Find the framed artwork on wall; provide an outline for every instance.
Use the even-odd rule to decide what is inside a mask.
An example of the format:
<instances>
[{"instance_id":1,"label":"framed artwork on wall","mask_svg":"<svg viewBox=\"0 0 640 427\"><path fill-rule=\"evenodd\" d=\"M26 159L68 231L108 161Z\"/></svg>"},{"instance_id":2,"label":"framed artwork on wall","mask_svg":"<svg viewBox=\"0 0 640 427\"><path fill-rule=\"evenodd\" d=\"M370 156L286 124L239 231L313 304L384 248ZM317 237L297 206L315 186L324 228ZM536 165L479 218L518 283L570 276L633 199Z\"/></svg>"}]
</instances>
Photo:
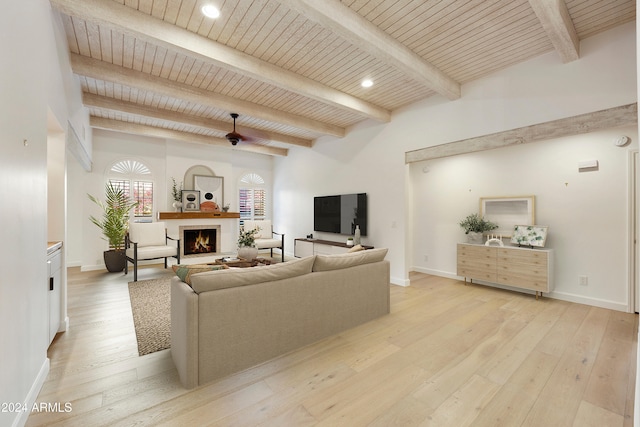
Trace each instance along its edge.
<instances>
[{"instance_id":1,"label":"framed artwork on wall","mask_svg":"<svg viewBox=\"0 0 640 427\"><path fill-rule=\"evenodd\" d=\"M181 192L182 200L182 207L183 211L200 211L200 192L196 190L184 190Z\"/></svg>"},{"instance_id":2,"label":"framed artwork on wall","mask_svg":"<svg viewBox=\"0 0 640 427\"><path fill-rule=\"evenodd\" d=\"M220 211L224 203L223 197L224 195L223 190L224 178L216 176L194 175L194 190L199 191L201 196L200 206L200 210L207 211Z\"/></svg>"},{"instance_id":3,"label":"framed artwork on wall","mask_svg":"<svg viewBox=\"0 0 640 427\"><path fill-rule=\"evenodd\" d=\"M480 215L487 220L498 224L498 229L492 231L492 234L508 237L512 236L516 225L525 224L535 224L535 196L529 196L501 197L480 197Z\"/></svg>"}]
</instances>

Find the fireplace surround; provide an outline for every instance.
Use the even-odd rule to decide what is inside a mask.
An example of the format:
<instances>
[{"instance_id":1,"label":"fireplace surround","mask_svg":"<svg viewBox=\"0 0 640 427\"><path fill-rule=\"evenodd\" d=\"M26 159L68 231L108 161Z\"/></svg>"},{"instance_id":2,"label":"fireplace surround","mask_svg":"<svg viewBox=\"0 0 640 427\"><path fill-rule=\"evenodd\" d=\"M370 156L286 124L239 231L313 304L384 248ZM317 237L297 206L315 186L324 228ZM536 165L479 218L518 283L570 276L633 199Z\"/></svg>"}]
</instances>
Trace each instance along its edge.
<instances>
[{"instance_id":1,"label":"fireplace surround","mask_svg":"<svg viewBox=\"0 0 640 427\"><path fill-rule=\"evenodd\" d=\"M181 240L181 257L192 257L216 255L221 253L221 225L198 224L196 225L184 225L179 227L179 231Z\"/></svg>"}]
</instances>

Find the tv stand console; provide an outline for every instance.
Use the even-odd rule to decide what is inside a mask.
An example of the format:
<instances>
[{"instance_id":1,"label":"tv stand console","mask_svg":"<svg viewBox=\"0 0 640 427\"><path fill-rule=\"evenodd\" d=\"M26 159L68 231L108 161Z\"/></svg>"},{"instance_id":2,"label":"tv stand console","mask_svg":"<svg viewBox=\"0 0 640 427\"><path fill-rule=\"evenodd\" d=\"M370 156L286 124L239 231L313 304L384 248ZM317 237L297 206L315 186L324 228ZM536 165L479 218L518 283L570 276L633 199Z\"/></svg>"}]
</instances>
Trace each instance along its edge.
<instances>
[{"instance_id":1,"label":"tv stand console","mask_svg":"<svg viewBox=\"0 0 640 427\"><path fill-rule=\"evenodd\" d=\"M344 243L332 241L315 239L298 238L294 240L294 253L295 257L301 258L313 255L320 254L327 255L345 253L353 246L349 246ZM372 246L361 245L366 249L371 249L374 247Z\"/></svg>"}]
</instances>

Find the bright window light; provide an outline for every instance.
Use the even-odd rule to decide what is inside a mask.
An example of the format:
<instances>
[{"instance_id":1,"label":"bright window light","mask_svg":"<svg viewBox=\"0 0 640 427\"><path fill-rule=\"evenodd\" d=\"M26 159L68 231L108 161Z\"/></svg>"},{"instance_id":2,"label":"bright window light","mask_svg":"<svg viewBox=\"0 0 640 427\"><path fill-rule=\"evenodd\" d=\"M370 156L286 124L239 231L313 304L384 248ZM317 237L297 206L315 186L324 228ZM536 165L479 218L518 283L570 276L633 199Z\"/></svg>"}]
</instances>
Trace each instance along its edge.
<instances>
[{"instance_id":1,"label":"bright window light","mask_svg":"<svg viewBox=\"0 0 640 427\"><path fill-rule=\"evenodd\" d=\"M361 86L365 88L367 88L373 86L373 81L370 79L366 79L362 81Z\"/></svg>"},{"instance_id":2,"label":"bright window light","mask_svg":"<svg viewBox=\"0 0 640 427\"><path fill-rule=\"evenodd\" d=\"M205 4L201 9L202 13L207 17L214 19L219 17L220 16L220 12L217 7L211 4Z\"/></svg>"}]
</instances>

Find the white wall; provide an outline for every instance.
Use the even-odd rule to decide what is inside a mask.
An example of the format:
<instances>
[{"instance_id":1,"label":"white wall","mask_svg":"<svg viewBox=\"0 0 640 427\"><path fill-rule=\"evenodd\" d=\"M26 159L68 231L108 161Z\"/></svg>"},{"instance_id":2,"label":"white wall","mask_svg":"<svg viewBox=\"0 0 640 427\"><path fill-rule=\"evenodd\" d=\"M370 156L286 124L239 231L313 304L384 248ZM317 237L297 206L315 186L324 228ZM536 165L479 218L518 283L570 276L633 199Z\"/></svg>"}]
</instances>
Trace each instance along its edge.
<instances>
[{"instance_id":1,"label":"white wall","mask_svg":"<svg viewBox=\"0 0 640 427\"><path fill-rule=\"evenodd\" d=\"M411 180L413 188L414 217L419 219L415 228L413 267L418 271L456 277L456 243L465 241L465 234L458 224L467 214L479 212L479 197L535 195L535 224L550 226L546 247L554 249L556 288L551 296L563 299L626 311L628 303L630 220L628 198L631 176L629 166L631 151L638 149L637 126L632 126L470 154L416 163L411 165ZM578 161L599 160L598 171L578 172ZM614 137L627 134L634 141L623 149L613 144ZM588 276L588 286L580 286L577 279L581 275Z\"/></svg>"},{"instance_id":2,"label":"white wall","mask_svg":"<svg viewBox=\"0 0 640 427\"><path fill-rule=\"evenodd\" d=\"M100 209L87 198L87 192L103 200L104 188L108 171L115 162L127 159L138 160L150 168L155 185L154 220L158 211L173 211L171 193L171 177L175 178L178 184L184 180L184 176L188 169L196 165L203 165L208 167L218 176L224 177L224 203L229 203L233 212L238 210L237 194L238 180L244 173L251 171L259 174L270 183L272 179L273 160L271 156L234 150L201 144L191 144L157 138L131 135L115 132L96 130L93 135L93 170L89 173L78 167L69 168L69 193L76 195L71 201L75 208L72 224L82 224L68 228L69 252L73 254L72 263L85 271L89 270L104 269L103 253L107 248L107 243L103 240L100 230L88 220L89 215L100 216ZM192 189L192 183L184 182L184 189Z\"/></svg>"},{"instance_id":3,"label":"white wall","mask_svg":"<svg viewBox=\"0 0 640 427\"><path fill-rule=\"evenodd\" d=\"M291 149L289 157L276 159L275 182L276 205L282 211L274 216L278 227L287 226L289 236L304 237L313 230L312 201L315 195L360 192L369 193L369 225L372 232L364 242L379 247L389 247L392 283L408 284L408 273L411 267L414 236L424 234L424 224L420 217L412 217L412 178L404 162L404 152L471 137L483 135L636 102L635 24L631 23L581 42L581 59L564 65L555 53L549 53L478 81L463 85L461 100L449 101L437 96L395 112L388 124L363 124L350 131L345 138L325 138L317 142L311 150Z\"/></svg>"},{"instance_id":4,"label":"white wall","mask_svg":"<svg viewBox=\"0 0 640 427\"><path fill-rule=\"evenodd\" d=\"M82 124L85 116L73 107L79 105L79 89L67 86L62 76L69 67L65 57L58 54L66 48L59 46L61 30L58 21L52 18L49 2L42 0L25 0L5 3L0 18L0 50L4 58L0 63L0 177L4 185L0 186L0 220L4 225L3 238L6 243L0 247L0 258L5 263L3 277L0 283L0 322L4 326L0 332L0 402L33 403L49 369L47 356L48 336L48 295L46 262L47 228L47 136L48 112L52 112L58 123L66 123L73 115ZM2 412L0 414L0 425L23 425L29 412Z\"/></svg>"}]
</instances>

